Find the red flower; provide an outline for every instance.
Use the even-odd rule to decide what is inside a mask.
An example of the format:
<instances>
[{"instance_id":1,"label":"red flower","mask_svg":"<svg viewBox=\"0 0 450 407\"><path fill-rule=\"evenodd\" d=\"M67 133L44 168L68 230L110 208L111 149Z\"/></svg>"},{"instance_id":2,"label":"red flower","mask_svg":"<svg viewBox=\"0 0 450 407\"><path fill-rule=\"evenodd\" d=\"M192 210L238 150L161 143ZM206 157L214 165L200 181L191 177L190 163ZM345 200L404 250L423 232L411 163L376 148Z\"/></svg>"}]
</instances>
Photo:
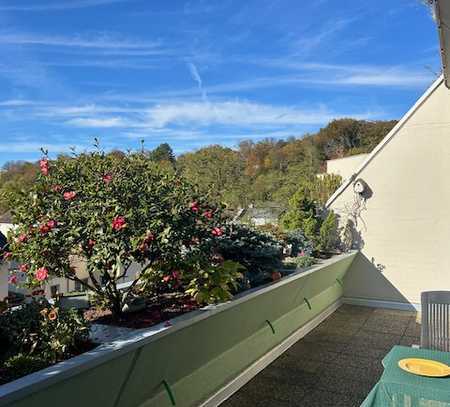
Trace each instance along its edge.
<instances>
[{"instance_id":1,"label":"red flower","mask_svg":"<svg viewBox=\"0 0 450 407\"><path fill-rule=\"evenodd\" d=\"M39 227L39 229L41 234L47 234L51 229L50 227L45 224L44 224Z\"/></svg>"},{"instance_id":2,"label":"red flower","mask_svg":"<svg viewBox=\"0 0 450 407\"><path fill-rule=\"evenodd\" d=\"M223 235L223 233L222 229L218 227L214 227L211 233L215 236L217 236L218 237Z\"/></svg>"},{"instance_id":3,"label":"red flower","mask_svg":"<svg viewBox=\"0 0 450 407\"><path fill-rule=\"evenodd\" d=\"M190 209L194 212L198 212L199 210L198 202L196 201L192 202L190 205Z\"/></svg>"},{"instance_id":4,"label":"red flower","mask_svg":"<svg viewBox=\"0 0 450 407\"><path fill-rule=\"evenodd\" d=\"M18 236L17 241L21 243L25 243L28 239L28 236L25 234L23 233Z\"/></svg>"},{"instance_id":5,"label":"red flower","mask_svg":"<svg viewBox=\"0 0 450 407\"><path fill-rule=\"evenodd\" d=\"M113 179L112 174L105 174L102 178L104 183L107 184L109 184L112 180Z\"/></svg>"},{"instance_id":6,"label":"red flower","mask_svg":"<svg viewBox=\"0 0 450 407\"><path fill-rule=\"evenodd\" d=\"M29 269L29 265L27 264L22 264L19 266L19 270L24 273L26 273Z\"/></svg>"},{"instance_id":7,"label":"red flower","mask_svg":"<svg viewBox=\"0 0 450 407\"><path fill-rule=\"evenodd\" d=\"M55 192L60 192L62 190L62 186L60 185L54 185L50 188Z\"/></svg>"},{"instance_id":8,"label":"red flower","mask_svg":"<svg viewBox=\"0 0 450 407\"><path fill-rule=\"evenodd\" d=\"M17 285L18 281L18 280L17 276L13 274L14 275L11 275L8 282L10 283L8 284Z\"/></svg>"},{"instance_id":9,"label":"red flower","mask_svg":"<svg viewBox=\"0 0 450 407\"><path fill-rule=\"evenodd\" d=\"M12 257L12 253L10 252L5 252L3 256L3 259L6 260L10 259Z\"/></svg>"},{"instance_id":10,"label":"red flower","mask_svg":"<svg viewBox=\"0 0 450 407\"><path fill-rule=\"evenodd\" d=\"M55 226L56 228L57 222L54 220L49 220L44 224L40 225L39 230L41 234L46 234L50 232Z\"/></svg>"},{"instance_id":11,"label":"red flower","mask_svg":"<svg viewBox=\"0 0 450 407\"><path fill-rule=\"evenodd\" d=\"M95 246L96 242L95 240L91 239L89 239L87 245L88 248L91 249Z\"/></svg>"},{"instance_id":12,"label":"red flower","mask_svg":"<svg viewBox=\"0 0 450 407\"><path fill-rule=\"evenodd\" d=\"M48 270L44 267L42 267L38 269L35 274L37 280L39 281L43 281L47 279L48 277Z\"/></svg>"},{"instance_id":13,"label":"red flower","mask_svg":"<svg viewBox=\"0 0 450 407\"><path fill-rule=\"evenodd\" d=\"M124 217L122 216L118 216L114 218L112 222L112 228L117 231L119 231L125 227L126 227L126 222Z\"/></svg>"},{"instance_id":14,"label":"red flower","mask_svg":"<svg viewBox=\"0 0 450 407\"><path fill-rule=\"evenodd\" d=\"M203 216L207 218L207 219L211 219L213 216L213 212L210 210L206 211L203 214Z\"/></svg>"},{"instance_id":15,"label":"red flower","mask_svg":"<svg viewBox=\"0 0 450 407\"><path fill-rule=\"evenodd\" d=\"M44 158L39 161L39 164L41 172L44 176L47 176L49 172L49 164L48 159Z\"/></svg>"},{"instance_id":16,"label":"red flower","mask_svg":"<svg viewBox=\"0 0 450 407\"><path fill-rule=\"evenodd\" d=\"M64 200L68 201L72 200L76 197L77 193L74 191L68 191L70 192L65 192L63 195Z\"/></svg>"}]
</instances>

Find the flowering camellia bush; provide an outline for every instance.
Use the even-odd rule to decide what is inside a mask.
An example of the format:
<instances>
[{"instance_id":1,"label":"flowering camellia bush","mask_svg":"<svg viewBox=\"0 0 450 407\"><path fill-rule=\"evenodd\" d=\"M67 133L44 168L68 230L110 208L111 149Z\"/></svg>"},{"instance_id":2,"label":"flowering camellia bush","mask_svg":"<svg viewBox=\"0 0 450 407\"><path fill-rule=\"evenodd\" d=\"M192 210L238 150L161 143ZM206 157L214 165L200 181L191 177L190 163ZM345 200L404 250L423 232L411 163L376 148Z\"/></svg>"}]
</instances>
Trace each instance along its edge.
<instances>
[{"instance_id":1,"label":"flowering camellia bush","mask_svg":"<svg viewBox=\"0 0 450 407\"><path fill-rule=\"evenodd\" d=\"M40 161L40 172L31 192L12 197L14 223L18 226L9 236L9 251L5 256L20 262L20 270L26 274L28 286L40 286L52 277L64 277L77 282L93 292L117 316L121 315L124 305L131 299L136 288L143 282L150 286L156 281L160 284L171 284L175 281L184 286L192 286L193 281L201 281L203 285L199 299L211 300L218 297L214 294L209 295L205 290L230 292L240 274L238 265L231 269L228 264L225 271L221 265L214 266L212 261L214 242L223 234L221 210L208 204L204 198L198 196L192 186L181 178L173 171L161 169L143 153L106 154L98 150L94 152L64 157L51 161L45 156ZM118 285L129 272L131 264L141 264L141 270L128 288L119 290ZM89 279L80 279L73 265L76 260L85 264ZM199 278L209 271L213 264L217 273L223 273L224 279Z\"/></svg>"}]
</instances>

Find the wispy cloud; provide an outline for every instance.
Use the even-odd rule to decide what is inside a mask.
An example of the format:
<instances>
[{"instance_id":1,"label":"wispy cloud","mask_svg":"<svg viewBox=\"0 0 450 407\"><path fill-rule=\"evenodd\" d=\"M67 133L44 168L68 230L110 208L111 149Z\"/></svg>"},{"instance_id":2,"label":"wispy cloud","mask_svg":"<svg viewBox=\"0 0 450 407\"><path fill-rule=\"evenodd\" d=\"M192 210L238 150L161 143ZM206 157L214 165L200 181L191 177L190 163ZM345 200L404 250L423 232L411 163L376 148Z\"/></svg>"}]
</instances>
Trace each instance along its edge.
<instances>
[{"instance_id":1,"label":"wispy cloud","mask_svg":"<svg viewBox=\"0 0 450 407\"><path fill-rule=\"evenodd\" d=\"M15 4L10 4L0 5L0 11L28 11L32 12L55 11L77 9L101 6L104 6L116 3L122 3L131 1L133 0L80 0L60 1L51 3L47 2L28 4L16 4L19 2L17 0L13 0Z\"/></svg>"},{"instance_id":2,"label":"wispy cloud","mask_svg":"<svg viewBox=\"0 0 450 407\"><path fill-rule=\"evenodd\" d=\"M338 33L347 27L359 17L353 17L351 18L347 18L335 19L331 22L326 23L317 30L315 28L314 32L308 35L302 35L300 39L292 43L296 55L307 57L311 52L318 49L324 42L332 39Z\"/></svg>"},{"instance_id":3,"label":"wispy cloud","mask_svg":"<svg viewBox=\"0 0 450 407\"><path fill-rule=\"evenodd\" d=\"M17 107L30 106L39 103L31 100L21 99L9 99L11 100L6 100L0 101L0 107Z\"/></svg>"},{"instance_id":4,"label":"wispy cloud","mask_svg":"<svg viewBox=\"0 0 450 407\"><path fill-rule=\"evenodd\" d=\"M203 88L203 84L202 79L196 66L194 63L188 63L188 67L192 78L197 84L202 96L203 101L207 101L207 95L204 89Z\"/></svg>"},{"instance_id":5,"label":"wispy cloud","mask_svg":"<svg viewBox=\"0 0 450 407\"><path fill-rule=\"evenodd\" d=\"M118 117L98 118L76 118L69 120L65 122L68 126L69 125L77 127L100 128L122 128L130 126L124 118Z\"/></svg>"},{"instance_id":6,"label":"wispy cloud","mask_svg":"<svg viewBox=\"0 0 450 407\"><path fill-rule=\"evenodd\" d=\"M152 50L159 49L161 45L158 41L145 41L125 39L115 34L105 32L102 32L91 35L59 36L50 36L34 34L6 33L0 33L0 44L19 45L33 45L55 47L71 47L80 48L103 49L137 49L141 50L143 49Z\"/></svg>"},{"instance_id":7,"label":"wispy cloud","mask_svg":"<svg viewBox=\"0 0 450 407\"><path fill-rule=\"evenodd\" d=\"M202 103L184 103L160 105L149 110L149 124L154 127L164 127L170 124L184 125L185 124L195 124L203 126L207 126L217 124L222 125L243 126L271 125L276 126L285 125L318 124L325 123L335 118L349 115L363 118L373 117L373 113L364 113L355 115L349 112L333 112L323 105L315 109L302 109L297 107L287 106L278 106L248 102L232 101L230 102Z\"/></svg>"}]
</instances>

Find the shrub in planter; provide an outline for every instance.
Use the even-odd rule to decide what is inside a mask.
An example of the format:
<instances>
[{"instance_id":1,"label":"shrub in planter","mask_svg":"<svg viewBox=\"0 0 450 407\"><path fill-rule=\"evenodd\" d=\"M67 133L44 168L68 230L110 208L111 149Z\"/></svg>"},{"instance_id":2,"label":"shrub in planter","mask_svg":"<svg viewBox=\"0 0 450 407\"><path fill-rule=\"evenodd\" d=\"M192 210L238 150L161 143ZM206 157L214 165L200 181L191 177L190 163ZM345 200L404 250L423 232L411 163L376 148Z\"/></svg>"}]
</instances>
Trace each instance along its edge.
<instances>
[{"instance_id":1,"label":"shrub in planter","mask_svg":"<svg viewBox=\"0 0 450 407\"><path fill-rule=\"evenodd\" d=\"M296 256L300 254L305 255L311 255L313 251L313 246L312 242L307 239L304 234L302 230L298 229L294 229L296 230L288 231L286 234L285 240L287 244L291 245L292 249L291 252L291 256Z\"/></svg>"},{"instance_id":2,"label":"shrub in planter","mask_svg":"<svg viewBox=\"0 0 450 407\"><path fill-rule=\"evenodd\" d=\"M230 223L226 225L224 233L217 241L217 251L222 255L225 260L231 260L239 263L246 268L245 275L251 286L255 286L271 279L271 273L282 266L282 251L283 243L270 235L241 224L236 224Z\"/></svg>"},{"instance_id":3,"label":"shrub in planter","mask_svg":"<svg viewBox=\"0 0 450 407\"><path fill-rule=\"evenodd\" d=\"M0 385L17 379L24 376L40 370L46 368L49 364L46 360L41 358L37 356L33 356L20 353L9 358L5 361L3 365L0 369Z\"/></svg>"},{"instance_id":4,"label":"shrub in planter","mask_svg":"<svg viewBox=\"0 0 450 407\"><path fill-rule=\"evenodd\" d=\"M13 356L21 354L35 356L45 361L49 364L59 361L78 353L79 349L87 343L89 334L89 327L82 315L75 310L61 310L58 306L53 306L45 300L35 300L28 304L24 304L16 310L9 309L0 315L0 324L6 348L2 358L8 360Z\"/></svg>"},{"instance_id":5,"label":"shrub in planter","mask_svg":"<svg viewBox=\"0 0 450 407\"><path fill-rule=\"evenodd\" d=\"M18 226L9 236L11 253L5 254L21 263L20 269L27 274L27 285L40 286L51 276L64 277L77 282L93 292L112 312L115 316L120 317L124 306L131 298L135 289L142 281L159 279L162 283L182 264L199 255L198 247L211 246L211 242L222 234L220 208L212 207L193 190L192 186L172 171L161 168L143 153L105 154L99 150L91 153L62 157L52 162L45 156L40 162L41 171L30 192L11 196L14 221ZM142 269L129 287L119 291L117 285L128 272L132 263L141 265ZM76 258L85 264L89 279L81 280L72 266ZM232 289L233 280L223 282L223 289ZM209 253L202 253L204 258L208 258Z\"/></svg>"},{"instance_id":6,"label":"shrub in planter","mask_svg":"<svg viewBox=\"0 0 450 407\"><path fill-rule=\"evenodd\" d=\"M306 268L311 266L315 264L317 260L313 257L309 255L300 255L300 256L288 258L287 257L286 262L291 264L295 264L296 267L301 268Z\"/></svg>"},{"instance_id":7,"label":"shrub in planter","mask_svg":"<svg viewBox=\"0 0 450 407\"><path fill-rule=\"evenodd\" d=\"M329 211L319 230L318 241L318 249L320 252L329 253L335 250L340 246L339 242L338 223L336 215L333 211Z\"/></svg>"},{"instance_id":8,"label":"shrub in planter","mask_svg":"<svg viewBox=\"0 0 450 407\"><path fill-rule=\"evenodd\" d=\"M316 253L328 253L337 249L340 245L338 233L338 227L336 215L331 211L326 213L318 200L313 199L315 194L308 184L303 184L289 201L289 209L283 216L281 220L284 228L288 231L292 231L298 229L302 230L306 238L312 242L313 248Z\"/></svg>"},{"instance_id":9,"label":"shrub in planter","mask_svg":"<svg viewBox=\"0 0 450 407\"><path fill-rule=\"evenodd\" d=\"M66 311L51 305L45 300L34 300L30 303L24 304L16 309L9 309L0 314L0 342L1 346L0 359L0 384L5 383L44 368L50 365L75 355L85 350L88 344L89 328L82 315L73 310Z\"/></svg>"}]
</instances>

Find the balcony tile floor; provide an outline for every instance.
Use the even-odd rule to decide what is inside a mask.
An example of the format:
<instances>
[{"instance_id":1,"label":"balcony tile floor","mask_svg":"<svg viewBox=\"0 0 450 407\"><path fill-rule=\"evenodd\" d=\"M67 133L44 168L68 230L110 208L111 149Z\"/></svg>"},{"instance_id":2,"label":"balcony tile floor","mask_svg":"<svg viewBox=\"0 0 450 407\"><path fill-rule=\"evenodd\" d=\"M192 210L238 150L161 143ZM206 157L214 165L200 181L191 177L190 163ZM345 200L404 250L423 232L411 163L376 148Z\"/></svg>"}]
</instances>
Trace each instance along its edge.
<instances>
[{"instance_id":1,"label":"balcony tile floor","mask_svg":"<svg viewBox=\"0 0 450 407\"><path fill-rule=\"evenodd\" d=\"M416 323L416 313L412 312L347 305L342 305L338 310L261 372L230 398L220 406L225 407L281 407L294 406L317 407L348 407L359 406L379 378L383 370L381 360L395 344L410 346L420 342L420 325Z\"/></svg>"}]
</instances>

